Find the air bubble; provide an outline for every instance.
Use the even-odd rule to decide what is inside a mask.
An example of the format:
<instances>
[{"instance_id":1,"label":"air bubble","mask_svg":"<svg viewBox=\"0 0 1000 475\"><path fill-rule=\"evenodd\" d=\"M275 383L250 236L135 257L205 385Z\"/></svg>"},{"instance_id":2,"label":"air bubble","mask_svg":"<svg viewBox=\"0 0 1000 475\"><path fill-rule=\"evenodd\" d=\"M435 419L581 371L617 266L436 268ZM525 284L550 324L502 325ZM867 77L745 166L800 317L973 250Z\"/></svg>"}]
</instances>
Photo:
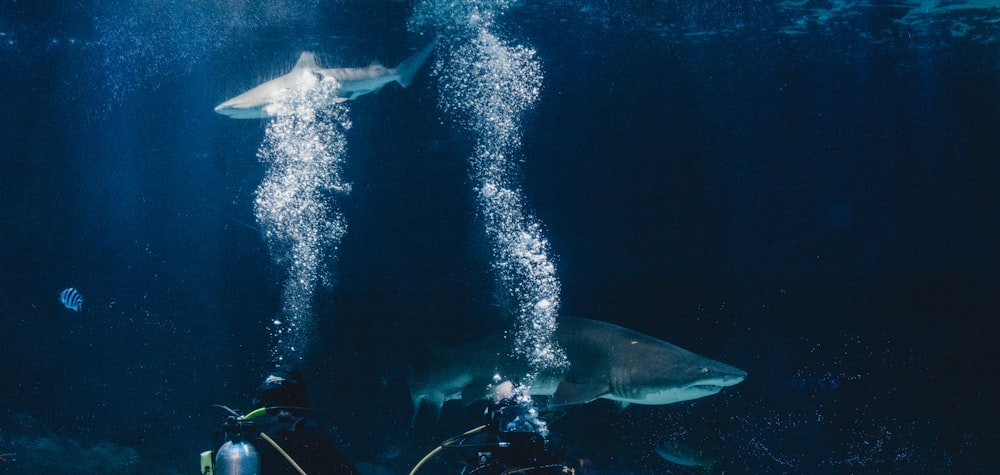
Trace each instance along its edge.
<instances>
[{"instance_id":1,"label":"air bubble","mask_svg":"<svg viewBox=\"0 0 1000 475\"><path fill-rule=\"evenodd\" d=\"M343 159L346 148L345 132L350 126L345 105L341 104L331 108L319 107L332 101L328 98L337 92L338 83L330 78L319 81L310 76L301 81L301 88L287 91L268 106L268 112L274 116L268 123L258 156L268 167L266 175L256 191L255 213L274 260L285 267L287 274L282 291L281 318L275 319L276 325L286 321L283 338L277 338L281 331L272 335L272 358L276 360L301 359L310 348L315 327L312 300L317 284L332 284L329 265L347 228L346 222L338 206L337 198L351 187L342 179Z\"/></svg>"},{"instance_id":2,"label":"air bubble","mask_svg":"<svg viewBox=\"0 0 1000 475\"><path fill-rule=\"evenodd\" d=\"M415 6L409 27L418 30L430 27L443 34L432 74L438 77L439 105L444 112L452 116L475 136L476 144L470 160L470 177L477 186L476 206L492 250L492 266L496 279L506 298L514 302L517 325L513 338L515 355L527 360L533 371L567 366L565 355L554 342L555 318L558 312L560 285L540 221L528 211L523 194L517 186L519 172L516 166L521 157L522 114L534 106L541 91L542 69L533 49L503 40L492 29L493 22L512 4L509 0L461 3L448 0L425 0Z\"/></svg>"}]
</instances>

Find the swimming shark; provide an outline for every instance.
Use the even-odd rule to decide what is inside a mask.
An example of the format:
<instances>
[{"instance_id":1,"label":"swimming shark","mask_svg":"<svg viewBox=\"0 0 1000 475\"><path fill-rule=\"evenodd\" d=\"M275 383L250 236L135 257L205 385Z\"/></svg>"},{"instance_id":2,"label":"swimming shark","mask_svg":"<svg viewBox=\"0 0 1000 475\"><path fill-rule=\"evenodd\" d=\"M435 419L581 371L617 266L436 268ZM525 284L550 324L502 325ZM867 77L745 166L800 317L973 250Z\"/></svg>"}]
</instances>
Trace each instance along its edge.
<instances>
[{"instance_id":1,"label":"swimming shark","mask_svg":"<svg viewBox=\"0 0 1000 475\"><path fill-rule=\"evenodd\" d=\"M579 318L559 317L554 337L565 353L570 366L564 371L550 370L540 371L529 384L530 395L547 396L546 408L584 404L600 398L615 401L624 407L629 404L661 405L696 399L715 394L724 388L742 382L746 377L746 371L696 354L672 344L627 328L600 321ZM414 407L414 422L423 402L430 403L438 414L445 401L460 399L467 403L491 397L490 385L501 379L514 379L523 377L530 371L526 363L509 355L511 342L500 335L453 348L433 348L428 363L417 369L411 368L409 378L410 391Z\"/></svg>"},{"instance_id":2,"label":"swimming shark","mask_svg":"<svg viewBox=\"0 0 1000 475\"><path fill-rule=\"evenodd\" d=\"M705 452L683 443L677 442L668 442L655 447L654 452L667 461L679 465L701 470L707 473L712 473L717 463L716 459Z\"/></svg>"},{"instance_id":3,"label":"swimming shark","mask_svg":"<svg viewBox=\"0 0 1000 475\"><path fill-rule=\"evenodd\" d=\"M375 92L391 82L396 82L405 88L411 84L415 75L431 53L437 41L436 37L430 43L414 53L394 68L388 68L378 63L363 68L321 68L317 65L314 52L303 52L291 71L279 77L263 83L214 107L216 112L234 119L258 119L271 116L266 107L285 91L316 83L320 80L327 78L335 79L340 85L327 103L317 104L318 108L355 99L363 95Z\"/></svg>"}]
</instances>

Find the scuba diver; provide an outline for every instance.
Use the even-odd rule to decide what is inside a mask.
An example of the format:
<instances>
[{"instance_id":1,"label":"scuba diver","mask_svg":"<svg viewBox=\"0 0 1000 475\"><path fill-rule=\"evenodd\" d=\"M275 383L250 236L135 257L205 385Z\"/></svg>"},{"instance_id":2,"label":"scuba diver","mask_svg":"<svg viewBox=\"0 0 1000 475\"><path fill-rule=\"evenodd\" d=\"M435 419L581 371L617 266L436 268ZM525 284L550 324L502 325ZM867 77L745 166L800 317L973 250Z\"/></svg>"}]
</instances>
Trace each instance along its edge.
<instances>
[{"instance_id":1,"label":"scuba diver","mask_svg":"<svg viewBox=\"0 0 1000 475\"><path fill-rule=\"evenodd\" d=\"M267 375L259 387L253 402L256 409L244 416L224 406L216 406L229 414L222 428L215 453L207 452L202 454L201 470L203 474L228 475L286 475L351 475L359 473L352 463L338 448L337 439L331 418L310 407L302 374L291 366L279 365Z\"/></svg>"},{"instance_id":2,"label":"scuba diver","mask_svg":"<svg viewBox=\"0 0 1000 475\"><path fill-rule=\"evenodd\" d=\"M465 466L460 473L464 475L540 475L575 474L576 470L561 463L561 454L554 452L547 444L545 437L547 433L546 422L540 419L529 398L523 395L522 389L509 381L497 385L494 399L485 412L486 423L463 434L444 441L439 447L430 453L413 468L409 475L415 475L423 464L443 449L462 449L465 460Z\"/></svg>"}]
</instances>

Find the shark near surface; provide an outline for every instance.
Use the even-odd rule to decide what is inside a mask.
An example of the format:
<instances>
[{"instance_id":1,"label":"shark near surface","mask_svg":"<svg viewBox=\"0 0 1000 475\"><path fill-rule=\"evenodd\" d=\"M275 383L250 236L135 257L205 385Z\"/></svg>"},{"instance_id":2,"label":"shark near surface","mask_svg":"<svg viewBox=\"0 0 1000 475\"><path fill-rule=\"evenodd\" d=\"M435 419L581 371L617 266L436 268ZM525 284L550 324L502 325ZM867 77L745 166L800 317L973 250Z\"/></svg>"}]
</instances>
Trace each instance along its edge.
<instances>
[{"instance_id":1,"label":"shark near surface","mask_svg":"<svg viewBox=\"0 0 1000 475\"><path fill-rule=\"evenodd\" d=\"M357 98L363 95L375 92L391 82L397 82L403 87L408 87L412 82L415 75L432 52L437 40L435 39L403 61L396 68L389 68L377 63L361 68L321 68L317 65L314 52L303 52L290 72L279 77L263 83L216 106L214 110L218 113L234 119L260 119L272 116L267 107L286 91L313 85L324 79L330 78L336 80L338 84L336 94L329 97L327 102L316 104L317 109Z\"/></svg>"},{"instance_id":2,"label":"shark near surface","mask_svg":"<svg viewBox=\"0 0 1000 475\"><path fill-rule=\"evenodd\" d=\"M746 379L746 372L732 366L707 358L653 337L609 323L588 319L561 317L554 335L567 357L570 366L565 371L545 370L536 375L529 388L530 395L548 396L547 407L584 404L600 398L612 400L624 406L630 404L663 405L709 396ZM528 374L529 368L524 362L510 356L510 342L500 335L453 348L435 349L428 364L411 370L409 384L414 407L414 421L424 401L429 403L438 413L445 402L456 399L469 403L490 397L490 384L496 384L496 374L502 379L516 379Z\"/></svg>"}]
</instances>

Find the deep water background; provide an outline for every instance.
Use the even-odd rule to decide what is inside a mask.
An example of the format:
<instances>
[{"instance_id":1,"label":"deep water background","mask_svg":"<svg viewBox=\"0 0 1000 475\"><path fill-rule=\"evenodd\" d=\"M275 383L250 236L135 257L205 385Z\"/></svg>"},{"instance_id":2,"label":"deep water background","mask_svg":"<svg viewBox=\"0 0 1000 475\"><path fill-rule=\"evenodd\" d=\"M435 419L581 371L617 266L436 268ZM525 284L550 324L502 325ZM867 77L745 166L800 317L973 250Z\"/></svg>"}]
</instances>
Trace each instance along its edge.
<instances>
[{"instance_id":1,"label":"deep water background","mask_svg":"<svg viewBox=\"0 0 1000 475\"><path fill-rule=\"evenodd\" d=\"M990 473L992 449L1000 443L997 368L1000 307L1000 62L994 8L981 10L982 24L952 12L919 27L894 21L899 10L871 8L824 23L813 19L802 35L782 30L799 13L760 3L604 5L586 2L541 6L526 1L501 19L507 38L534 47L546 73L539 103L524 119L522 179L529 205L545 226L562 282L562 313L619 323L749 371L748 380L715 396L674 406L619 409L603 400L574 410L552 425L553 441L596 473L696 473L656 457L653 447L678 440L712 455L727 473ZM211 403L248 409L255 385L268 367L268 325L278 311L283 271L274 264L254 222L253 199L265 167L255 158L265 128L260 121L232 121L211 111L214 105L291 66L300 51L310 49L327 65L394 64L427 39L405 29L411 6L404 2L318 2L197 5L3 2L0 8L0 80L6 107L0 121L0 453L18 452L14 473L190 473L221 420ZM346 174L354 189L343 205L349 228L333 266L335 283L316 294L317 351L304 366L315 405L337 418L347 453L402 474L441 440L479 424L481 407L446 406L440 422L421 418L413 429L405 375L431 341L454 343L510 324L497 302L466 168L473 142L437 108L435 79L425 68L409 90L393 86L351 102ZM61 307L58 292L72 285L87 299L80 314ZM962 21L973 33L955 33Z\"/></svg>"}]
</instances>

